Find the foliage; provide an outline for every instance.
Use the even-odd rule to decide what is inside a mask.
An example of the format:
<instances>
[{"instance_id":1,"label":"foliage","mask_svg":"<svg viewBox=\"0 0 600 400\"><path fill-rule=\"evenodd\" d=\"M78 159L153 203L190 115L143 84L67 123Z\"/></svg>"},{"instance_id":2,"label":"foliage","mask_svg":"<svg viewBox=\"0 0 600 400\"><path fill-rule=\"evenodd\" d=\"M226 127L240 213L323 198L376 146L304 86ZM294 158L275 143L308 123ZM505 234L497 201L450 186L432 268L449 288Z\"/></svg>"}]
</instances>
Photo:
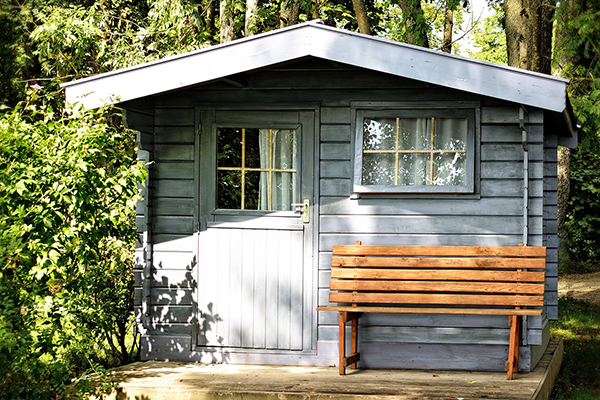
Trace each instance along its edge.
<instances>
[{"instance_id":1,"label":"foliage","mask_svg":"<svg viewBox=\"0 0 600 400\"><path fill-rule=\"evenodd\" d=\"M565 228L568 236L570 260L565 266L569 272L583 272L591 270L597 270L600 266L600 216L600 155L594 152L579 149L574 152L571 162L571 185L569 203L566 217Z\"/></svg>"},{"instance_id":2,"label":"foliage","mask_svg":"<svg viewBox=\"0 0 600 400\"><path fill-rule=\"evenodd\" d=\"M568 239L569 254L573 265L580 265L584 269L597 269L600 264L600 206L598 198L600 182L600 27L597 22L600 18L600 0L585 2L561 2L557 12L557 19L560 29L564 30L562 43L558 43L556 58L558 66L564 76L570 79L569 93L577 121L581 125L578 148L572 152L571 165L571 189L566 215L565 228ZM565 12L568 18L562 17Z\"/></svg>"},{"instance_id":3,"label":"foliage","mask_svg":"<svg viewBox=\"0 0 600 400\"><path fill-rule=\"evenodd\" d=\"M506 35L503 26L503 12L499 5L493 6L494 14L484 19L482 24L477 24L474 28L473 36L474 42L474 50L467 50L467 55L471 58L503 65L507 65Z\"/></svg>"},{"instance_id":4,"label":"foliage","mask_svg":"<svg viewBox=\"0 0 600 400\"><path fill-rule=\"evenodd\" d=\"M201 34L198 12L188 0L150 0L147 14L142 14L145 10L139 9L124 1L125 7L117 2L111 2L112 6L120 5L120 8L108 8L101 2L89 7L78 6L46 8L37 13L37 27L31 32L31 38L36 47L34 54L38 59L45 75L60 78L85 76L122 68L180 53L194 50L202 46L208 38Z\"/></svg>"},{"instance_id":5,"label":"foliage","mask_svg":"<svg viewBox=\"0 0 600 400\"><path fill-rule=\"evenodd\" d=\"M427 35L429 47L433 49L438 49L442 48L445 11L449 5L447 0L433 0L422 2L423 14L413 16L417 21L415 29L425 30L419 33ZM378 0L378 6L381 11L382 18L380 24L379 35L388 39L400 42L406 42L408 33L406 22L403 16L403 12L399 5L397 0ZM468 3L454 1L453 9L454 13L454 24L453 32L456 37L465 23L464 16L468 8ZM457 52L460 48L460 46L456 41L452 45L453 52Z\"/></svg>"},{"instance_id":6,"label":"foliage","mask_svg":"<svg viewBox=\"0 0 600 400\"><path fill-rule=\"evenodd\" d=\"M579 301L560 298L559 303L560 312L558 321L551 323L551 336L563 339L565 352L561 370L551 396L551 400L579 400L596 399L600 397L600 370L597 363L600 358L600 307Z\"/></svg>"},{"instance_id":7,"label":"foliage","mask_svg":"<svg viewBox=\"0 0 600 400\"><path fill-rule=\"evenodd\" d=\"M131 337L133 301L133 248L136 237L135 204L138 193L136 183L144 178L144 169L135 158L135 134L115 126L114 119L119 116L105 110L64 115L39 102L34 93L32 99L0 117L0 268L0 349L0 398L50 398L63 391L65 382L101 363L113 365L128 362L136 355L139 345L138 338L127 344L127 337Z\"/></svg>"}]
</instances>

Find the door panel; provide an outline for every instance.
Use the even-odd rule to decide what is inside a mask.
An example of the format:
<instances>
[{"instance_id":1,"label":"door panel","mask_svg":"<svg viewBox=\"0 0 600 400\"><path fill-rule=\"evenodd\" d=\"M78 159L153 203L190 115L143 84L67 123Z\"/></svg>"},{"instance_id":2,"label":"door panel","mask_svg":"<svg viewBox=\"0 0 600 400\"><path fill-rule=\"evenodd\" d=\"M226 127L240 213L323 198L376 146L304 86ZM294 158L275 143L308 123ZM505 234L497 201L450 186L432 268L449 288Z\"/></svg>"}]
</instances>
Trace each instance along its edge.
<instances>
[{"instance_id":1,"label":"door panel","mask_svg":"<svg viewBox=\"0 0 600 400\"><path fill-rule=\"evenodd\" d=\"M270 202L265 201L255 209L217 209L217 187L231 182L218 182L216 174L226 168L241 175L258 172L269 182L275 182L265 164L260 162L261 171L256 171L258 161L238 165L216 161L218 149L231 148L223 143L216 143L219 129L223 127L227 129L229 140L236 141L234 129L244 129L253 134L270 130L296 130L297 142L294 178L295 190L285 202L301 203L306 198L313 204L314 193L313 170L307 171L302 167L314 168L314 112L259 113L253 112L222 112L202 113L202 126L200 152L200 213L198 297L199 325L198 346L212 348L237 348L259 351L298 351L311 349L314 330L312 324L314 311L312 283L313 217L305 224L300 211L281 210L282 206L273 207L274 211L264 210ZM220 204L261 204L246 200L235 202L219 200ZM282 167L274 162L271 167L275 172ZM238 196L234 189L229 188L231 196Z\"/></svg>"}]
</instances>

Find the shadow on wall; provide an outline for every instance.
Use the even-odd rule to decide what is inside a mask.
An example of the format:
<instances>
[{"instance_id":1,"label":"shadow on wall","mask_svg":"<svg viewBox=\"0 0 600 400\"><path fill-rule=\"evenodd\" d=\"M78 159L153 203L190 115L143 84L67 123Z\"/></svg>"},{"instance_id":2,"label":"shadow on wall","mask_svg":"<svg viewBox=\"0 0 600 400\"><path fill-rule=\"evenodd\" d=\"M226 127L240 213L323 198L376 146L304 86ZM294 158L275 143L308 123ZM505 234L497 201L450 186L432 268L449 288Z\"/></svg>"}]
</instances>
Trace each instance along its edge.
<instances>
[{"instance_id":1,"label":"shadow on wall","mask_svg":"<svg viewBox=\"0 0 600 400\"><path fill-rule=\"evenodd\" d=\"M181 361L193 359L198 360L198 345L208 343L207 335L217 339L217 343L222 343L223 338L215 334L216 323L221 321L221 317L213 311L213 303L209 304L203 309L199 309L196 297L196 293L198 289L197 274L198 263L195 255L189 254L188 263L181 264L183 260L180 253L172 257L164 255L165 262L161 261L150 271L149 281L145 284L150 286L150 293L145 295L142 289L144 284L143 271L138 284L138 296L142 297L138 303L137 318L142 336L141 354L142 360L176 360ZM221 363L226 363L230 360L228 352L214 346L200 351L202 362Z\"/></svg>"}]
</instances>

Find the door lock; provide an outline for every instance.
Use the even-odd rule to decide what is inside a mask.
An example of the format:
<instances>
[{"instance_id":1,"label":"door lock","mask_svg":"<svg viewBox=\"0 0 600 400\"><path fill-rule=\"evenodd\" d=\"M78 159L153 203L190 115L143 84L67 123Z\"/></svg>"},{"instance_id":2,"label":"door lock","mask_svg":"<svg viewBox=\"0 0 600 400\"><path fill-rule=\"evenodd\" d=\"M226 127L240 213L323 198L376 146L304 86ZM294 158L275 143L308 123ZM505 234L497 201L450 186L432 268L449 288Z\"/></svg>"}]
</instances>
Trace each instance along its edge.
<instances>
[{"instance_id":1,"label":"door lock","mask_svg":"<svg viewBox=\"0 0 600 400\"><path fill-rule=\"evenodd\" d=\"M292 203L290 206L295 207L296 211L302 211L302 219L303 223L308 223L310 218L309 217L309 208L310 204L309 199L304 199L302 203Z\"/></svg>"}]
</instances>

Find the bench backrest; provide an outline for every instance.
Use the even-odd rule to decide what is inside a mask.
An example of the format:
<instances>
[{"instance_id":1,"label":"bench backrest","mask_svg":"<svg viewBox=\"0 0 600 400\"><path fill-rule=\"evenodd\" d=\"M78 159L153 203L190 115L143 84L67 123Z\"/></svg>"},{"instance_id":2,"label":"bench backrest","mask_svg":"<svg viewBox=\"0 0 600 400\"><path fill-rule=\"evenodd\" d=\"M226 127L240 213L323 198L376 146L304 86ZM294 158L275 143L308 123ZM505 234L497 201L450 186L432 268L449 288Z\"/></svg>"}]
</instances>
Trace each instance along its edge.
<instances>
[{"instance_id":1,"label":"bench backrest","mask_svg":"<svg viewBox=\"0 0 600 400\"><path fill-rule=\"evenodd\" d=\"M376 304L444 306L478 306L506 308L541 307L544 301L545 261L546 247L513 246L508 247L456 246L378 246L376 245L333 245L330 302L343 303L360 306Z\"/></svg>"}]
</instances>

